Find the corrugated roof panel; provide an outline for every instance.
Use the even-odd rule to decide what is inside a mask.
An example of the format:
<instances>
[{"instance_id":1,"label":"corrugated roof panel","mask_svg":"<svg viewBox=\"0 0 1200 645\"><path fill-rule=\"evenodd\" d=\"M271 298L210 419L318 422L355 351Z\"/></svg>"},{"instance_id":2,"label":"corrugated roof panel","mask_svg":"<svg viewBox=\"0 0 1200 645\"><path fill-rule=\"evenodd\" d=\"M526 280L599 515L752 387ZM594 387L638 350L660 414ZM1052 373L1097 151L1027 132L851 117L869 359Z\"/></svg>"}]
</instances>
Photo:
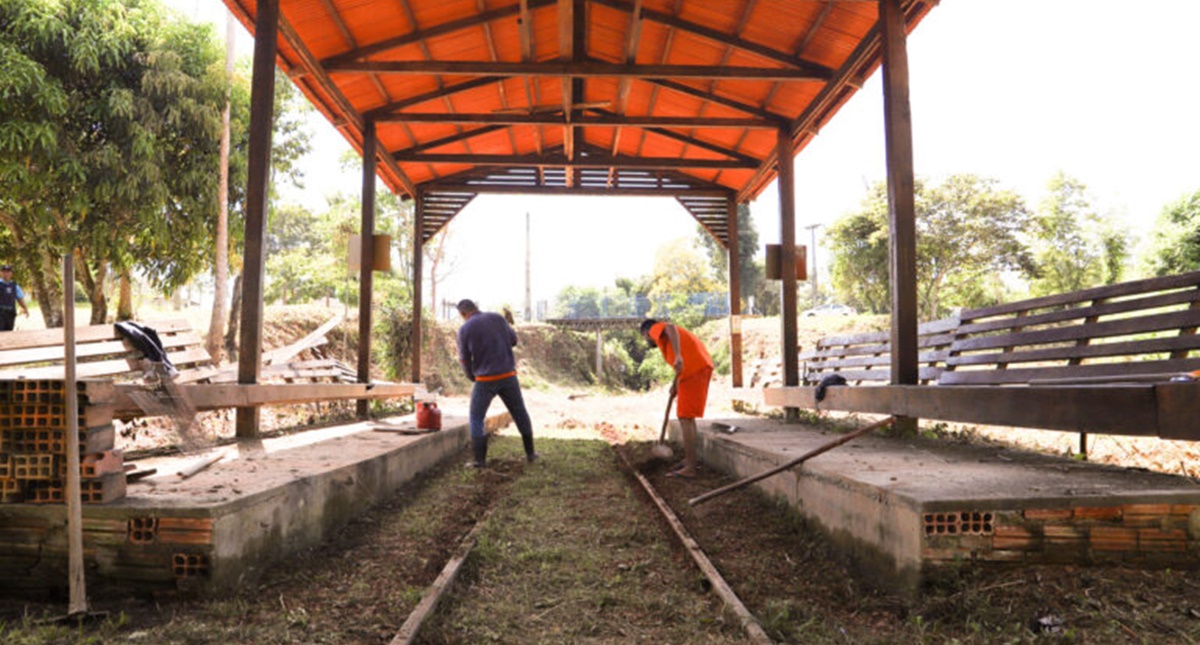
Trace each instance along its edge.
<instances>
[{"instance_id":1,"label":"corrugated roof panel","mask_svg":"<svg viewBox=\"0 0 1200 645\"><path fill-rule=\"evenodd\" d=\"M506 74L519 73L523 45L532 46L534 61L560 62L559 2L532 0L532 23L521 29L517 0L281 0L282 13L290 28L281 34L279 55L283 65L322 114L339 123L342 133L356 148L360 146L363 114L387 105L407 112L484 114L483 121L508 115L535 114L553 121L553 111L562 109L565 78L550 76L513 76L497 82L480 75L496 73L484 67L457 75L329 71L319 61L502 62ZM609 154L615 145L619 155L661 157L684 154L693 159L764 159L759 169L682 169L679 174L719 182L749 200L768 183L774 172L775 130L744 127L767 125L774 114L790 120L806 114L806 122L793 121L793 140L803 146L810 138L805 132L821 125L851 96L857 83L879 65L879 48L874 45L831 83L809 81L686 77L620 79L594 76L585 79L578 114L734 119L740 128L710 127L697 123L656 125L661 134L648 134L643 127L617 127L593 125L574 128L576 152L591 146L596 154ZM800 51L802 59L838 71L874 27L878 3L813 0L645 0L636 49L637 65L695 65L717 67L795 69L786 59ZM539 149L560 156L566 128L560 124L444 123L380 124L380 143L388 151L431 150L420 146L432 142L442 154L526 155ZM623 64L627 53L631 0L586 0L587 49L589 60ZM413 190L415 185L469 169L470 164L430 164L403 163L400 173L385 163L380 170L390 186ZM256 0L224 0L241 23L253 30ZM909 0L910 30L935 3L928 0ZM410 40L414 33L426 33L426 39L379 52L381 43ZM586 172L589 181L608 181L607 169ZM478 17L484 11L500 13L484 27ZM621 88L629 91L626 105L617 102ZM823 101L809 112L809 104L820 95ZM351 55L364 46L375 53Z\"/></svg>"}]
</instances>

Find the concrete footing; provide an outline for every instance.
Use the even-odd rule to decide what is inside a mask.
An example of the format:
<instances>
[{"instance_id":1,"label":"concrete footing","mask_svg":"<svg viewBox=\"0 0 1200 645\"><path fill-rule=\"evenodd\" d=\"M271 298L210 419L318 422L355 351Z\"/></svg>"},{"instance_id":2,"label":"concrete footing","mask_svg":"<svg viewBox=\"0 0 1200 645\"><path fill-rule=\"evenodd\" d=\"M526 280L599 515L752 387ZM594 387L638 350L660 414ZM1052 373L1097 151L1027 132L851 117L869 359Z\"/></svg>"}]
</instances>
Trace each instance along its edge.
<instances>
[{"instance_id":1,"label":"concrete footing","mask_svg":"<svg viewBox=\"0 0 1200 645\"><path fill-rule=\"evenodd\" d=\"M1200 487L1187 478L1075 461L994 446L965 445L919 438L905 439L868 435L755 484L767 494L782 499L827 532L851 559L894 590L917 591L927 574L964 563L1055 563L1190 567L1200 564ZM749 477L788 462L836 438L839 434L766 419L732 419L701 422L699 451L704 462L736 478Z\"/></svg>"},{"instance_id":2,"label":"concrete footing","mask_svg":"<svg viewBox=\"0 0 1200 645\"><path fill-rule=\"evenodd\" d=\"M138 468L157 468L157 475L129 485L125 498L109 504L83 506L85 563L88 585L154 591L219 592L256 579L266 565L294 551L317 545L356 516L393 494L405 483L449 457L461 453L469 440L466 418L444 417L441 431L416 434L412 416L387 422L361 422L260 441L249 441L196 454L138 461ZM0 507L0 589L25 596L59 592L67 584L67 535L64 505L8 504ZM186 480L177 471L215 453L222 452L222 459ZM491 431L510 422L507 412L488 418Z\"/></svg>"}]
</instances>

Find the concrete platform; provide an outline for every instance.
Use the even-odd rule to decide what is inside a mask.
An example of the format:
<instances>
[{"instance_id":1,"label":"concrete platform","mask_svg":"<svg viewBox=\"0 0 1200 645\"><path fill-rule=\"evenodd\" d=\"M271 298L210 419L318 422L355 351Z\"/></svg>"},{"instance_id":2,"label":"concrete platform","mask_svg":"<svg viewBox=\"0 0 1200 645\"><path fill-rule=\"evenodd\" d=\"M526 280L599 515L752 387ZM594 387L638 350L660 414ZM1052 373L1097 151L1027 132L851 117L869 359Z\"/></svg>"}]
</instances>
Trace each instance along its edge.
<instances>
[{"instance_id":1,"label":"concrete platform","mask_svg":"<svg viewBox=\"0 0 1200 645\"><path fill-rule=\"evenodd\" d=\"M420 434L375 430L379 425L401 430L416 430L412 415L376 422L358 422L276 438L251 441L185 456L138 460L139 469L157 468L157 475L128 485L125 498L105 505L83 505L85 564L89 585L160 591L185 590L210 594L255 579L265 565L289 553L318 544L351 519L394 493L400 486L449 457L462 451L469 441L466 415L444 414L442 431ZM0 504L0 590L21 594L58 591L67 584L66 510L64 505ZM179 469L219 452L222 459L189 479L179 477ZM507 412L488 417L491 431L510 422Z\"/></svg>"},{"instance_id":2,"label":"concrete platform","mask_svg":"<svg viewBox=\"0 0 1200 645\"><path fill-rule=\"evenodd\" d=\"M754 485L781 499L821 526L865 568L898 589L915 589L932 570L965 562L1118 564L1187 567L1200 565L1200 486L1187 478L1076 461L998 447L955 444L917 438L909 440L867 435ZM700 459L740 480L783 464L836 438L838 434L774 420L741 418L700 422Z\"/></svg>"}]
</instances>

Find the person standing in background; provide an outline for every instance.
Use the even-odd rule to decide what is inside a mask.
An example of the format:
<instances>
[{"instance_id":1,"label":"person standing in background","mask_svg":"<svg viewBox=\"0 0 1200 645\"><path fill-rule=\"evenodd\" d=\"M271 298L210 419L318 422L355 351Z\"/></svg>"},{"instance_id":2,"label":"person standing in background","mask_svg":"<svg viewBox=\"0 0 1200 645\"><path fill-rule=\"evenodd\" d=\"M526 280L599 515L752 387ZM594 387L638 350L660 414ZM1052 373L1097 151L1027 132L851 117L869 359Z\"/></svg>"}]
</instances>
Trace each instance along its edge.
<instances>
[{"instance_id":1,"label":"person standing in background","mask_svg":"<svg viewBox=\"0 0 1200 645\"><path fill-rule=\"evenodd\" d=\"M0 265L0 331L12 331L15 326L18 305L26 317L30 314L25 303L25 294L19 285L13 280L12 269L11 265Z\"/></svg>"}]
</instances>

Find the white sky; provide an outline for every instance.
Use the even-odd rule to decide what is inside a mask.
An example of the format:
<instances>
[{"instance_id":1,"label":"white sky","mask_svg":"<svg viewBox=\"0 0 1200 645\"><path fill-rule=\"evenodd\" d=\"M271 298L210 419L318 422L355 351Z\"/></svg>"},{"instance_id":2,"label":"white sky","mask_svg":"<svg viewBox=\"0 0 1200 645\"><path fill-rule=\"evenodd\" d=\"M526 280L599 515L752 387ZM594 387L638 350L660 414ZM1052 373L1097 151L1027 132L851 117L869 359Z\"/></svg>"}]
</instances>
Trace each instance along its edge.
<instances>
[{"instance_id":1,"label":"white sky","mask_svg":"<svg viewBox=\"0 0 1200 645\"><path fill-rule=\"evenodd\" d=\"M990 177L1023 195L1032 208L1042 199L1045 184L1059 169L1087 184L1096 209L1119 215L1143 236L1164 205L1200 188L1200 92L1194 29L1200 22L1200 3L1195 0L1146 0L1135 5L1113 0L942 0L908 39L916 173L935 182L952 173L970 172ZM530 213L534 301L552 299L565 285L609 287L617 277L634 277L650 272L656 248L673 239L694 236L695 222L673 199L481 196L451 222L449 250L457 266L439 289L438 299L474 298L486 308L523 304L525 288L525 213ZM880 75L878 71L796 159L797 242L809 243L808 225L827 224L860 204L867 186L885 178ZM284 197L320 209L328 193L359 190L359 175L339 171L337 161L348 146L323 120L315 124L314 153L306 162L307 190ZM751 205L762 244L778 242L778 193L774 183ZM224 34L223 5L217 0L167 0L188 15L217 22ZM239 26L238 56L250 55L249 40Z\"/></svg>"}]
</instances>

